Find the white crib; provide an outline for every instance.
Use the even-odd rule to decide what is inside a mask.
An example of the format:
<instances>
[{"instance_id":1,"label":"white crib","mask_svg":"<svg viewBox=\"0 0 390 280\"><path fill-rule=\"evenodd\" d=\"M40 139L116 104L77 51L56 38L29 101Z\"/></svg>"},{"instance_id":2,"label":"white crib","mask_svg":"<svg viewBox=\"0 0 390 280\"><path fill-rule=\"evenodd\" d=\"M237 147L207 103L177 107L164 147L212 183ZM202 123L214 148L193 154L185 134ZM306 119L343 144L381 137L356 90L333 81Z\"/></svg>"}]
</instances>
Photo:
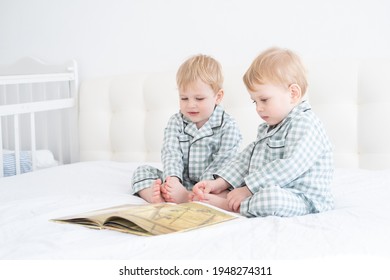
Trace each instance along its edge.
<instances>
[{"instance_id":1,"label":"white crib","mask_svg":"<svg viewBox=\"0 0 390 280\"><path fill-rule=\"evenodd\" d=\"M15 175L60 163L69 163L78 160L77 141L77 64L73 60L60 65L48 65L36 59L30 58L25 58L12 65L0 66L0 147L0 177Z\"/></svg>"}]
</instances>

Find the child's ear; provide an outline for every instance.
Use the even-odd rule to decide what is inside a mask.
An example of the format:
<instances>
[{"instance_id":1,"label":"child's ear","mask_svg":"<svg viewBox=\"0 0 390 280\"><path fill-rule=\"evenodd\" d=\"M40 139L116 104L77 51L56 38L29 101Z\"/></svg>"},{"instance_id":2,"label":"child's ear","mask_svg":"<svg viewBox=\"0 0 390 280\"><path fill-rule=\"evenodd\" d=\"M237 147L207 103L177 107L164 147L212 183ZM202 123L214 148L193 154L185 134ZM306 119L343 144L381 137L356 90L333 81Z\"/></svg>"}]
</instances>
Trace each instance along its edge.
<instances>
[{"instance_id":1,"label":"child's ear","mask_svg":"<svg viewBox=\"0 0 390 280\"><path fill-rule=\"evenodd\" d=\"M295 103L299 102L302 96L302 92L300 86L297 84L292 84L289 86L289 90L291 98L293 103Z\"/></svg>"},{"instance_id":2,"label":"child's ear","mask_svg":"<svg viewBox=\"0 0 390 280\"><path fill-rule=\"evenodd\" d=\"M220 104L221 100L222 101L224 94L224 93L223 89L220 89L216 94L217 98L216 99L216 103L217 105Z\"/></svg>"}]
</instances>

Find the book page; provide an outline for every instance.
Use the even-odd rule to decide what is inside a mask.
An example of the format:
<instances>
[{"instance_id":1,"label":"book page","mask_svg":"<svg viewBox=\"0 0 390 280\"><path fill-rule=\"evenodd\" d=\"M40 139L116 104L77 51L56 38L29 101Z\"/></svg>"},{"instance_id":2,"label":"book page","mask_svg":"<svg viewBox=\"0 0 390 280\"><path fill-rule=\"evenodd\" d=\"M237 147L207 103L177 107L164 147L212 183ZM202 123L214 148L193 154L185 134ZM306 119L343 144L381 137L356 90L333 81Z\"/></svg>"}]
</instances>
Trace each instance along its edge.
<instances>
[{"instance_id":1,"label":"book page","mask_svg":"<svg viewBox=\"0 0 390 280\"><path fill-rule=\"evenodd\" d=\"M95 210L80 214L67 216L51 220L55 222L70 223L77 224L85 226L96 229L101 229L104 223L108 218L114 216L112 215L118 214L132 207L136 207L140 205L133 205L129 204L127 205L123 205L111 207L103 209Z\"/></svg>"},{"instance_id":2,"label":"book page","mask_svg":"<svg viewBox=\"0 0 390 280\"><path fill-rule=\"evenodd\" d=\"M123 205L88 212L81 214L54 219L55 222L60 222L77 224L97 229L103 228L145 236L157 235L170 233L189 230L211 225L236 218L236 215L218 209L208 205L196 202L191 202L182 204L162 203L159 204Z\"/></svg>"},{"instance_id":3,"label":"book page","mask_svg":"<svg viewBox=\"0 0 390 280\"><path fill-rule=\"evenodd\" d=\"M189 230L214 224L236 218L236 216L230 214L216 209L200 203L192 202L193 203L174 204L166 203L141 205L137 207L133 207L116 213L118 217L131 221L147 232L153 235L165 234L175 232Z\"/></svg>"}]
</instances>

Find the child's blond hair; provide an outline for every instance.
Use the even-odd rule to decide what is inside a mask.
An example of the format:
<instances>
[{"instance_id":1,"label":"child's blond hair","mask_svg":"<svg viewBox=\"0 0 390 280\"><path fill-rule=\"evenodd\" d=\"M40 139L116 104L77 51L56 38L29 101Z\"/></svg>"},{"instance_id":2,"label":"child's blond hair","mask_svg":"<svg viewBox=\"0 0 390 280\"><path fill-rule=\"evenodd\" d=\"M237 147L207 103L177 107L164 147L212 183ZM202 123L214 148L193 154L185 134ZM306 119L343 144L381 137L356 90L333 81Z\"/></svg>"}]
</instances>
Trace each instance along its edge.
<instances>
[{"instance_id":1,"label":"child's blond hair","mask_svg":"<svg viewBox=\"0 0 390 280\"><path fill-rule=\"evenodd\" d=\"M220 63L213 58L209 56L200 54L191 57L184 62L180 67L177 72L176 79L179 90L185 90L187 86L188 86L199 79L211 87L215 93L222 89L223 81L223 76L221 67Z\"/></svg>"},{"instance_id":2,"label":"child's blond hair","mask_svg":"<svg viewBox=\"0 0 390 280\"><path fill-rule=\"evenodd\" d=\"M284 86L287 88L293 84L297 84L301 89L302 97L305 93L308 85L307 81L305 68L299 56L290 50L274 47L268 49L263 52L254 60L249 68L243 76L244 83L249 91L255 91L256 85L260 85L268 83Z\"/></svg>"}]
</instances>

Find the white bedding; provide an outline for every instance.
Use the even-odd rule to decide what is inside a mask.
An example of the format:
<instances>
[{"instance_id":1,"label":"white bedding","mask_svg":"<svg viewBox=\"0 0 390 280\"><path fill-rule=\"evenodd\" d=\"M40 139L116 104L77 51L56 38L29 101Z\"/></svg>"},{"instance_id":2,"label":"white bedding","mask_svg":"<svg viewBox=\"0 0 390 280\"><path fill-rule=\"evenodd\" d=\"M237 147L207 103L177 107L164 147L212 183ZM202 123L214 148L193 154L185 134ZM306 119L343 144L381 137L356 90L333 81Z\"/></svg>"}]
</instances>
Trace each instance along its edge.
<instances>
[{"instance_id":1,"label":"white bedding","mask_svg":"<svg viewBox=\"0 0 390 280\"><path fill-rule=\"evenodd\" d=\"M50 219L125 203L145 203L142 199L129 194L131 173L139 163L122 163L110 161L96 161L65 165L0 179L0 259L113 259L117 260L130 259L169 259L303 259L317 257L356 255L390 257L390 170L372 171L357 169L337 169L333 186L336 202L336 210L323 213L291 218L268 217L264 218L242 218L213 226L186 232L153 237L143 237L106 230L98 231L75 225L52 223Z\"/></svg>"}]
</instances>

